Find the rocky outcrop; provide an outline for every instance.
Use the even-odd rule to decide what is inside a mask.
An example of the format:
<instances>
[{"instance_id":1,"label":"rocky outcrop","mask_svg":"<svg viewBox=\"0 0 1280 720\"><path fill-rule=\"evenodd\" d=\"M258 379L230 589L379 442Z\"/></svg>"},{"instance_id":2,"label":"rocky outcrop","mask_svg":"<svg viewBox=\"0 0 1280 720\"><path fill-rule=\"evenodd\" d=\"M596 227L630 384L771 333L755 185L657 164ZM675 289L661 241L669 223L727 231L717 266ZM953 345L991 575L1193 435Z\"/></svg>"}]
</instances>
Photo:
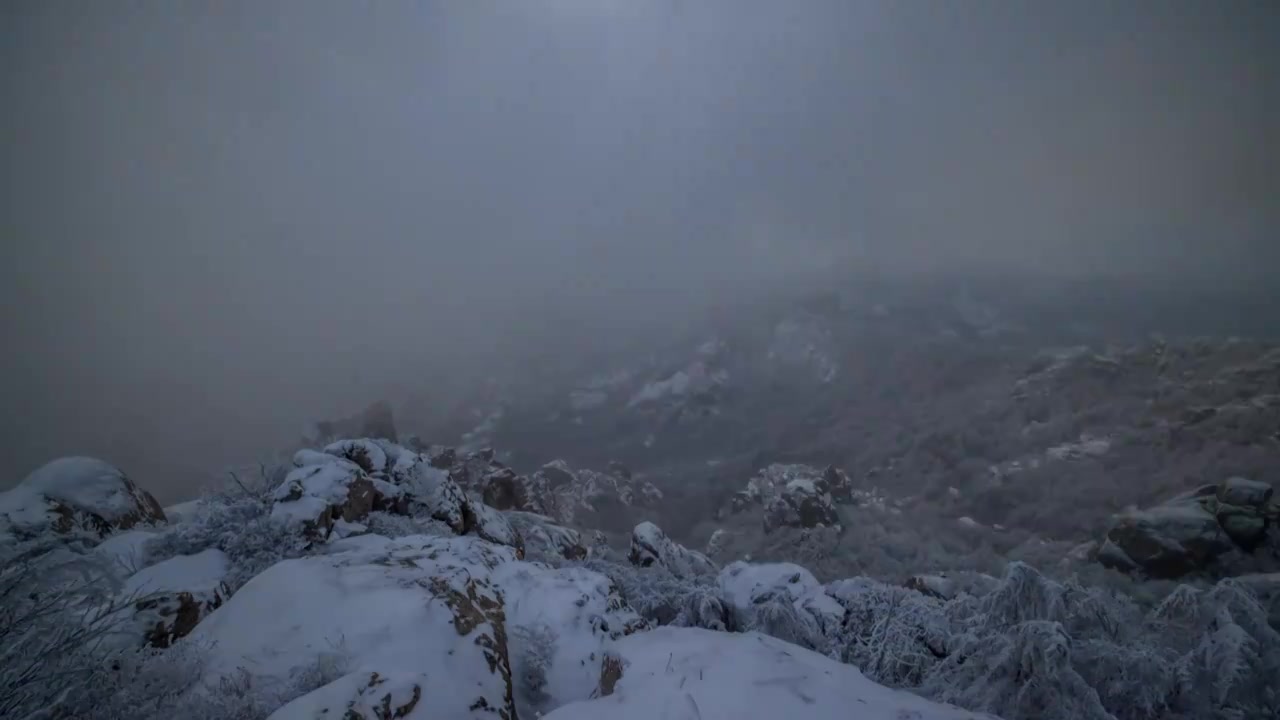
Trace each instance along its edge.
<instances>
[{"instance_id":1,"label":"rocky outcrop","mask_svg":"<svg viewBox=\"0 0 1280 720\"><path fill-rule=\"evenodd\" d=\"M37 469L11 490L0 494L0 535L32 536L51 531L61 534L78 533L90 539L101 539L117 531L143 525L164 523L166 519L162 508L150 494L138 487L119 469L102 460L86 457L65 457L53 461Z\"/></svg>"},{"instance_id":2,"label":"rocky outcrop","mask_svg":"<svg viewBox=\"0 0 1280 720\"><path fill-rule=\"evenodd\" d=\"M719 514L721 518L757 507L762 509L764 528L767 533L779 527L812 528L838 526L839 517L835 502L854 502L856 494L847 474L831 465L823 469L801 464L771 464L749 480L745 488L734 495Z\"/></svg>"},{"instance_id":3,"label":"rocky outcrop","mask_svg":"<svg viewBox=\"0 0 1280 720\"><path fill-rule=\"evenodd\" d=\"M474 534L486 540L513 548L519 554L523 554L523 543L519 534L501 513L467 494L455 480L452 471L437 467L443 457L453 458L452 451L437 451L434 455L417 452L385 440L345 439L332 442L323 451L301 450L294 455L294 468L274 493L273 517L299 525L312 540L327 540L341 520L345 533L354 527L356 532L363 531L362 521L372 512L426 516L443 523L458 535Z\"/></svg>"},{"instance_id":4,"label":"rocky outcrop","mask_svg":"<svg viewBox=\"0 0 1280 720\"><path fill-rule=\"evenodd\" d=\"M633 529L628 557L630 563L639 567L661 566L675 576L683 578L715 573L718 569L715 563L701 553L686 548L670 539L659 527L650 522L642 522Z\"/></svg>"},{"instance_id":5,"label":"rocky outcrop","mask_svg":"<svg viewBox=\"0 0 1280 720\"><path fill-rule=\"evenodd\" d=\"M814 528L819 527L831 527L839 525L839 517L830 494L822 491L819 485L809 480L798 478L789 482L772 500L765 508L763 526L766 533L780 527Z\"/></svg>"},{"instance_id":6,"label":"rocky outcrop","mask_svg":"<svg viewBox=\"0 0 1280 720\"><path fill-rule=\"evenodd\" d=\"M1236 549L1247 553L1262 543L1275 524L1276 509L1272 501L1273 489L1264 483L1233 477L1211 486L1203 486L1152 508L1125 513L1115 522L1097 552L1098 561L1111 568L1144 573L1152 577L1168 579L1205 571L1221 556Z\"/></svg>"},{"instance_id":7,"label":"rocky outcrop","mask_svg":"<svg viewBox=\"0 0 1280 720\"><path fill-rule=\"evenodd\" d=\"M304 463L290 471L283 482L274 492L273 516L281 521L300 525L309 537L320 540L327 538L337 520L353 523L363 520L370 512L379 511L405 514L408 500L404 489L387 480L369 475L356 462L335 456L316 462L318 454L301 452L295 455L295 464Z\"/></svg>"}]
</instances>

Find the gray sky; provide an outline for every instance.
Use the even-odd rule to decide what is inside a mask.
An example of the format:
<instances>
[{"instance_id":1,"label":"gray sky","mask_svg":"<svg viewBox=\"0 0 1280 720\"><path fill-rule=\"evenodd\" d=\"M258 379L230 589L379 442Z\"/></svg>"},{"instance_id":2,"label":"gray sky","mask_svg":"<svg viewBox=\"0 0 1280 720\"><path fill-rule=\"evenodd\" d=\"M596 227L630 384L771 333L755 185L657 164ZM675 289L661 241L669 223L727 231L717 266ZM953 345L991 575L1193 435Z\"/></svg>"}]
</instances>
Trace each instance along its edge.
<instances>
[{"instance_id":1,"label":"gray sky","mask_svg":"<svg viewBox=\"0 0 1280 720\"><path fill-rule=\"evenodd\" d=\"M1280 7L1264 0L1104 2L671 0L103 2L29 0L0 8L1 296L5 307L4 466L14 479L53 455L81 450L122 463L150 486L181 485L211 458L235 458L295 436L306 420L346 411L372 396L449 382L451 370L538 343L548 328L642 332L682 317L688 307L767 287L834 260L871 263L889 273L974 268L1047 273L1141 273L1175 282L1230 282L1280 267L1274 242L1280 211Z\"/></svg>"}]
</instances>

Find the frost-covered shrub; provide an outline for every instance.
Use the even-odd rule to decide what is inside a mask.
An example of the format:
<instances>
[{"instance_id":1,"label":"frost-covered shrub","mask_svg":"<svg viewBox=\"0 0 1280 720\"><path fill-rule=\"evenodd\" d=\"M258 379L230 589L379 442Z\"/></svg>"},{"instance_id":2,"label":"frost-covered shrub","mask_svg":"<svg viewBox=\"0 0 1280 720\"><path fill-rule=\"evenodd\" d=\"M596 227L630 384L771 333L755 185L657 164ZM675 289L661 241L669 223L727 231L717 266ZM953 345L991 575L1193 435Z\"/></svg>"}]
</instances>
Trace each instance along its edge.
<instances>
[{"instance_id":1,"label":"frost-covered shrub","mask_svg":"<svg viewBox=\"0 0 1280 720\"><path fill-rule=\"evenodd\" d=\"M761 596L751 607L749 612L740 612L738 621L744 630L754 630L809 649L825 653L829 643L813 616L799 609L791 598L782 592L774 592Z\"/></svg>"},{"instance_id":2,"label":"frost-covered shrub","mask_svg":"<svg viewBox=\"0 0 1280 720\"><path fill-rule=\"evenodd\" d=\"M994 713L1006 718L1036 718L1046 720L1112 720L1095 692L1076 671L1071 662L1071 639L1060 623L1043 620L1031 620L1016 624L1004 632L990 633L974 632L962 635L951 654L930 673L920 688L927 696L973 710Z\"/></svg>"},{"instance_id":3,"label":"frost-covered shrub","mask_svg":"<svg viewBox=\"0 0 1280 720\"><path fill-rule=\"evenodd\" d=\"M455 534L448 525L438 520L428 517L399 515L379 511L369 513L362 522L367 526L369 533L390 538L395 538L413 535L451 536Z\"/></svg>"},{"instance_id":4,"label":"frost-covered shrub","mask_svg":"<svg viewBox=\"0 0 1280 720\"><path fill-rule=\"evenodd\" d=\"M517 696L521 701L539 712L547 709L546 704L552 699L547 690L547 674L552 665L556 650L556 637L554 632L546 623L531 626L515 625L508 627L508 648Z\"/></svg>"},{"instance_id":5,"label":"frost-covered shrub","mask_svg":"<svg viewBox=\"0 0 1280 720\"><path fill-rule=\"evenodd\" d=\"M716 630L729 629L728 613L724 612L726 605L720 597L713 576L697 576L679 579L663 568L657 566L642 568L601 558L593 558L582 564L587 568L605 575L614 583L624 601L643 618L656 625L671 625L697 627Z\"/></svg>"},{"instance_id":6,"label":"frost-covered shrub","mask_svg":"<svg viewBox=\"0 0 1280 720\"><path fill-rule=\"evenodd\" d=\"M952 630L942 602L912 590L862 578L833 583L827 590L846 610L844 620L833 642L840 659L858 666L864 673L882 683L899 687L915 687L947 652Z\"/></svg>"},{"instance_id":7,"label":"frost-covered shrub","mask_svg":"<svg viewBox=\"0 0 1280 720\"><path fill-rule=\"evenodd\" d=\"M284 475L278 471L268 471L264 469L253 484L238 479L235 485L207 495L198 504L197 509L191 518L178 524L148 545L147 564L152 564L175 556L195 554L210 548L220 549L231 559L231 568L226 581L233 592L263 570L281 560L301 556L309 549L309 542L294 528L271 517L273 484Z\"/></svg>"}]
</instances>

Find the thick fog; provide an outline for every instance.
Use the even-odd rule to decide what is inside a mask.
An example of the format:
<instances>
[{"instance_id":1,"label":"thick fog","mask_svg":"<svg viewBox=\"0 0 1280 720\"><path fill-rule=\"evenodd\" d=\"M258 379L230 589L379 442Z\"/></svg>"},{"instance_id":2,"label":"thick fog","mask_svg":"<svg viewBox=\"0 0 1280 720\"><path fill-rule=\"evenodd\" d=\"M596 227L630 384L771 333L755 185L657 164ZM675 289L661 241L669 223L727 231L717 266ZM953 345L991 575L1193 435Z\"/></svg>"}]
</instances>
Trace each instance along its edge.
<instances>
[{"instance_id":1,"label":"thick fog","mask_svg":"<svg viewBox=\"0 0 1280 720\"><path fill-rule=\"evenodd\" d=\"M973 270L1055 274L1137 274L1169 283L1245 283L1280 269L1273 236L1280 225L1280 8L1269 2L915 3L746 0L471 2L8 2L0 14L0 123L4 173L0 296L5 309L3 485L58 453L92 453L121 464L168 500L201 482L201 472L293 440L311 420L349 412L375 397L452 390L486 363L555 341L579 351L602 337L654 332L711 303L732 301L838 263L889 275Z\"/></svg>"}]
</instances>

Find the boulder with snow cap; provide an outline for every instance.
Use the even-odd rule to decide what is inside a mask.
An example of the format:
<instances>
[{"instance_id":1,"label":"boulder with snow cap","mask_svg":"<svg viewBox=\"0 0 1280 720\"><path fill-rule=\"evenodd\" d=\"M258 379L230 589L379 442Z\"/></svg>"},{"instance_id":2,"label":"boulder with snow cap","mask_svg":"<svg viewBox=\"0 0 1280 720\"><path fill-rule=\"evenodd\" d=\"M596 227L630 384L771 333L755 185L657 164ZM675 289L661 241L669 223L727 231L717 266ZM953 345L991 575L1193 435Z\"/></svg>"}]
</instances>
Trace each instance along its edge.
<instances>
[{"instance_id":1,"label":"boulder with snow cap","mask_svg":"<svg viewBox=\"0 0 1280 720\"><path fill-rule=\"evenodd\" d=\"M103 538L115 532L140 525L164 523L166 519L162 508L150 494L139 488L117 468L102 460L85 457L65 457L50 462L34 471L14 488L0 495L0 534L34 535L50 531L62 534L80 532L92 538Z\"/></svg>"},{"instance_id":2,"label":"boulder with snow cap","mask_svg":"<svg viewBox=\"0 0 1280 720\"><path fill-rule=\"evenodd\" d=\"M126 580L123 591L127 597L135 598L133 624L138 629L140 638L153 647L165 648L191 632L199 622L220 606L232 593L226 581L230 567L228 556L216 549L209 549L197 554L174 557L141 570Z\"/></svg>"},{"instance_id":3,"label":"boulder with snow cap","mask_svg":"<svg viewBox=\"0 0 1280 720\"><path fill-rule=\"evenodd\" d=\"M275 491L272 515L285 522L300 524L308 535L317 540L327 538L335 521L341 520L347 523L359 522L375 511L404 514L409 506L404 489L387 480L371 477L355 462L334 456L334 460L294 468ZM312 460L313 456L295 456L295 460Z\"/></svg>"},{"instance_id":4,"label":"boulder with snow cap","mask_svg":"<svg viewBox=\"0 0 1280 720\"><path fill-rule=\"evenodd\" d=\"M356 464L365 472L371 475L382 474L388 469L388 456L382 445L370 439L348 439L337 441L326 446L322 452L348 460Z\"/></svg>"},{"instance_id":5,"label":"boulder with snow cap","mask_svg":"<svg viewBox=\"0 0 1280 720\"><path fill-rule=\"evenodd\" d=\"M558 525L549 517L532 513L511 511L504 514L521 537L526 551L531 559L548 559L559 557L570 560L582 560L587 558L589 553L580 533L576 530Z\"/></svg>"},{"instance_id":6,"label":"boulder with snow cap","mask_svg":"<svg viewBox=\"0 0 1280 720\"><path fill-rule=\"evenodd\" d=\"M674 576L684 578L715 573L718 569L715 563L701 553L686 548L670 539L660 528L651 522L639 523L632 531L628 560L631 564L641 567L658 566L664 568Z\"/></svg>"},{"instance_id":7,"label":"boulder with snow cap","mask_svg":"<svg viewBox=\"0 0 1280 720\"><path fill-rule=\"evenodd\" d=\"M1215 558L1231 550L1234 545L1213 514L1196 502L1181 502L1128 513L1121 516L1108 532L1097 554L1098 561L1106 566L1122 570L1139 570L1153 577L1165 579L1175 578L1205 569Z\"/></svg>"},{"instance_id":8,"label":"boulder with snow cap","mask_svg":"<svg viewBox=\"0 0 1280 720\"><path fill-rule=\"evenodd\" d=\"M319 649L340 648L355 679L339 680L277 711L276 719L312 718L323 709L379 705L384 693L357 693L376 673L394 680L391 706L404 707L416 692L431 710L430 717L465 718L516 718L508 644L507 597L493 574L501 565L518 562L514 550L473 538L412 536L393 540L370 536L345 551L279 562L250 581L191 633L190 640L209 647L205 680L214 683L244 670L263 682L287 681L294 669L312 661Z\"/></svg>"}]
</instances>

